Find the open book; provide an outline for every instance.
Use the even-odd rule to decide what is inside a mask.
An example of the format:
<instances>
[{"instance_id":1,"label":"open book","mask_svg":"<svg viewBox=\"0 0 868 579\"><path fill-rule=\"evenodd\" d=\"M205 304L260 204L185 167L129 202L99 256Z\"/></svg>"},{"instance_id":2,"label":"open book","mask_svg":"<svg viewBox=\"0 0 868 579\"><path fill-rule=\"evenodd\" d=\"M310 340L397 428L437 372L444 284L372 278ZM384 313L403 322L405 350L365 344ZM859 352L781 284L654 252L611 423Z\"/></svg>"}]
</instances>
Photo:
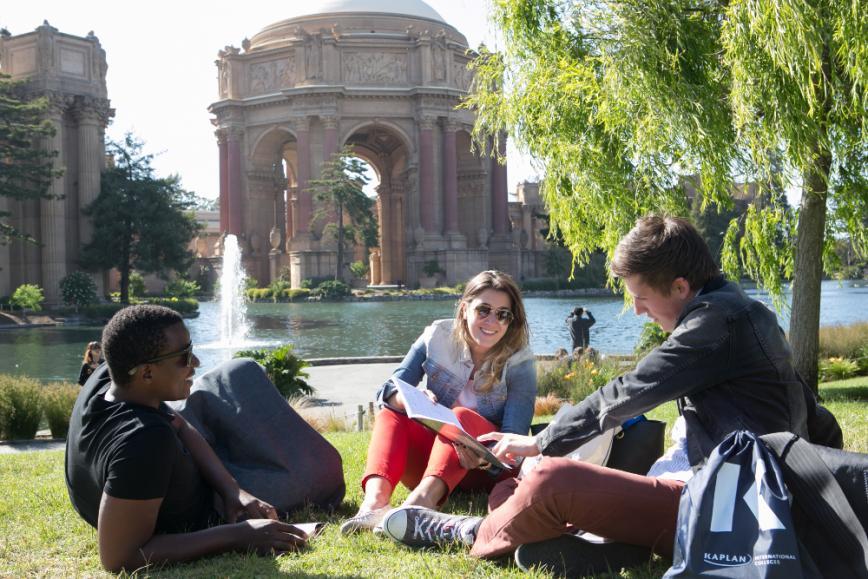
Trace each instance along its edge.
<instances>
[{"instance_id":1,"label":"open book","mask_svg":"<svg viewBox=\"0 0 868 579\"><path fill-rule=\"evenodd\" d=\"M435 432L456 443L462 444L476 454L483 460L496 467L507 469L512 468L501 461L485 446L464 430L455 415L451 410L440 404L432 402L424 392L394 376L389 380L391 380L403 397L407 414L411 418Z\"/></svg>"},{"instance_id":2,"label":"open book","mask_svg":"<svg viewBox=\"0 0 868 579\"><path fill-rule=\"evenodd\" d=\"M303 533L304 538L309 541L319 535L324 529L326 523L320 522L310 522L306 523L289 523L294 527Z\"/></svg>"}]
</instances>

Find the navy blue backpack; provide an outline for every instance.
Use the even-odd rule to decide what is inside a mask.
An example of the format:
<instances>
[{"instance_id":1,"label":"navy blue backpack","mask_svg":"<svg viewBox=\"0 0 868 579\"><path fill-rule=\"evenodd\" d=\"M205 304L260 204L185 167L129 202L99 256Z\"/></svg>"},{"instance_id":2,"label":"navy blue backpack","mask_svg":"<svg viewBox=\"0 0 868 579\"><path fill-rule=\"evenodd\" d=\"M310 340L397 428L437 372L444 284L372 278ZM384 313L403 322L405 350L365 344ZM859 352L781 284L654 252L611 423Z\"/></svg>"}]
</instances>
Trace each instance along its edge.
<instances>
[{"instance_id":1,"label":"navy blue backpack","mask_svg":"<svg viewBox=\"0 0 868 579\"><path fill-rule=\"evenodd\" d=\"M740 578L769 578L796 579L804 576L799 544L790 510L790 496L775 455L750 431L736 431L728 436L711 454L706 465L689 480L682 493L677 522L673 562L665 577L676 578L703 576Z\"/></svg>"}]
</instances>

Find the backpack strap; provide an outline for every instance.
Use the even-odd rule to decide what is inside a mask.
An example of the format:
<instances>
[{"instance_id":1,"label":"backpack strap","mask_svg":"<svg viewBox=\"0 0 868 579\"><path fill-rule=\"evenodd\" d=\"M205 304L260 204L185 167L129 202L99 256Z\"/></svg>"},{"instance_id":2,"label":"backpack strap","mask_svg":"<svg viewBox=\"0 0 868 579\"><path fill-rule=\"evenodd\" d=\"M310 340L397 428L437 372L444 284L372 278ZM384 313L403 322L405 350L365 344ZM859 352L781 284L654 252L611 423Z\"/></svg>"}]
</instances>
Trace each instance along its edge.
<instances>
[{"instance_id":1,"label":"backpack strap","mask_svg":"<svg viewBox=\"0 0 868 579\"><path fill-rule=\"evenodd\" d=\"M868 536L839 484L816 449L809 443L797 435L787 432L764 435L760 437L779 458L779 463L784 472L786 485L797 500L801 509L828 535L830 544L837 545L841 553L853 553L852 563L859 566L857 576L868 577Z\"/></svg>"}]
</instances>

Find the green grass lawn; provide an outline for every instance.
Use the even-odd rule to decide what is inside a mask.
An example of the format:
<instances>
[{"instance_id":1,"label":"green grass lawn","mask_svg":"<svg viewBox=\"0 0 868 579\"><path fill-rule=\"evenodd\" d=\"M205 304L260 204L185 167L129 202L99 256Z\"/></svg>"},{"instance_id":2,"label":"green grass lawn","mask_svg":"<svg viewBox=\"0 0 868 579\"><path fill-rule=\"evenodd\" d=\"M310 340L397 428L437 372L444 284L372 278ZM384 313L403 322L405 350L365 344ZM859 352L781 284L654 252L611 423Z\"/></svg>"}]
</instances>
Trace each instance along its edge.
<instances>
[{"instance_id":1,"label":"green grass lawn","mask_svg":"<svg viewBox=\"0 0 868 579\"><path fill-rule=\"evenodd\" d=\"M172 577L243 577L284 575L302 577L506 577L515 576L546 577L542 574L523 574L509 559L501 561L482 561L470 558L465 550L457 548L446 551L416 551L368 533L346 538L340 535L337 523L354 512L362 497L358 482L362 473L369 433L334 433L327 436L344 457L344 468L348 488L346 500L341 510L331 515L315 511L299 512L294 520L322 520L332 523L307 551L275 558L230 553L188 564L143 571L136 574ZM100 568L95 532L79 518L70 505L64 484L62 452L34 452L0 456L0 576L107 576ZM824 385L820 391L827 405L839 419L845 434L845 445L849 450L868 451L868 376ZM457 513L484 514L485 496L472 494L455 496L445 509ZM659 577L669 565L659 560L647 567L623 572L621 576L638 578ZM676 415L675 404L668 404L651 413L651 417L672 422ZM398 489L392 503L399 503L406 494L406 489Z\"/></svg>"}]
</instances>

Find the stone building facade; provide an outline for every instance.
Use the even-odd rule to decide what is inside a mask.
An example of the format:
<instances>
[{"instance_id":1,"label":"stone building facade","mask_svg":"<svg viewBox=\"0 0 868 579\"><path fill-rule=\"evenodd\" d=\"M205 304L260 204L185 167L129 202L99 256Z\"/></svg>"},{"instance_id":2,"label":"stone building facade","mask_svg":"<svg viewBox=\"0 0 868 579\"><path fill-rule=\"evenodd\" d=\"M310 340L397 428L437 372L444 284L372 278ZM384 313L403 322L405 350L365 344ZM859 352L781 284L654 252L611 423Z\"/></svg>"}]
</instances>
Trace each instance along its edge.
<instances>
[{"instance_id":1,"label":"stone building facade","mask_svg":"<svg viewBox=\"0 0 868 579\"><path fill-rule=\"evenodd\" d=\"M418 284L425 264L436 260L442 271L440 282L454 284L486 268L499 268L520 276L537 274L542 244L533 228L534 209L520 200L511 207L507 191L507 167L487 154L472 151L470 136L475 114L457 107L471 86L472 73L467 66L473 55L464 36L421 0L329 0L317 4L317 12L271 24L237 48L229 46L219 51L217 65L218 100L212 104L220 165L220 230L241 237L247 271L264 285L288 267L294 288L304 279L333 276L336 265L336 242L322 235L323 223L316 222L310 180L318 178L321 165L346 144L373 167L379 178L376 207L380 230L380 246L357 258L370 260L370 284ZM219 251L219 246L200 240L196 248L203 257Z\"/></svg>"},{"instance_id":2,"label":"stone building facade","mask_svg":"<svg viewBox=\"0 0 868 579\"><path fill-rule=\"evenodd\" d=\"M104 130L114 113L107 98L105 77L107 69L106 56L96 36L91 33L83 38L61 33L46 22L32 32L19 35L0 34L0 71L16 80L27 80L26 90L32 95L48 97L49 103L48 115L56 130L56 134L41 145L48 150L57 151L56 166L64 174L51 185L50 193L57 198L19 202L0 196L0 209L12 213L11 221L15 227L34 237L40 244L17 242L0 246L0 296L8 295L21 284L32 283L42 286L48 304L59 302L59 282L68 273L77 269L79 250L92 237L92 225L80 211L99 195L101 171L105 162ZM99 288L103 288L104 276L94 275Z\"/></svg>"}]
</instances>

